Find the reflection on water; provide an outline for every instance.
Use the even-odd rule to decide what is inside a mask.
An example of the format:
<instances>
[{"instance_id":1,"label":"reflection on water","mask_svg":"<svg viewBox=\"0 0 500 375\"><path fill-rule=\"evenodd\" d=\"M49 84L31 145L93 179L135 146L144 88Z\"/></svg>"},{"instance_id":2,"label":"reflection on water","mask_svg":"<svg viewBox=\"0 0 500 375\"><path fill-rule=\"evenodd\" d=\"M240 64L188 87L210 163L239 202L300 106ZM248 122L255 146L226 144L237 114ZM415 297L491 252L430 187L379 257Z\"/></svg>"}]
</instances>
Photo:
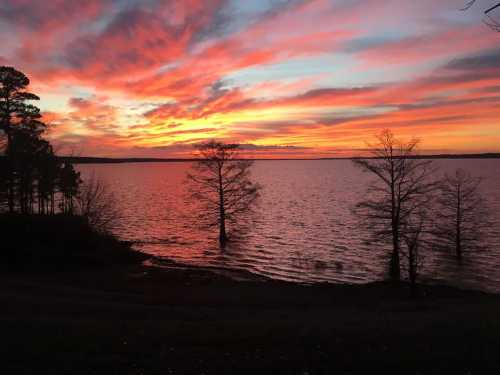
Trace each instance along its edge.
<instances>
[{"instance_id":1,"label":"reflection on water","mask_svg":"<svg viewBox=\"0 0 500 375\"><path fill-rule=\"evenodd\" d=\"M94 172L109 183L119 199L122 216L121 222L114 230L117 235L126 240L137 241L137 247L146 252L190 264L241 269L278 279L303 282L339 282L360 283L383 279L386 269L386 252L381 245L368 243L369 235L365 233L350 208L364 195L371 177L357 169L348 160L326 160L322 161L259 161L254 164L253 176L263 187L260 208L254 218L254 225L241 240L228 246L223 253L217 246L217 232L210 233L198 227L188 206L184 202L184 178L190 163L141 163L90 165L79 166L84 178ZM489 228L490 248L477 254L460 266L451 258L442 254L426 256L423 277L444 279L448 282L460 286L500 291L500 160L436 160L442 171L452 172L459 167L484 177L483 192L491 207L493 225Z\"/></svg>"}]
</instances>

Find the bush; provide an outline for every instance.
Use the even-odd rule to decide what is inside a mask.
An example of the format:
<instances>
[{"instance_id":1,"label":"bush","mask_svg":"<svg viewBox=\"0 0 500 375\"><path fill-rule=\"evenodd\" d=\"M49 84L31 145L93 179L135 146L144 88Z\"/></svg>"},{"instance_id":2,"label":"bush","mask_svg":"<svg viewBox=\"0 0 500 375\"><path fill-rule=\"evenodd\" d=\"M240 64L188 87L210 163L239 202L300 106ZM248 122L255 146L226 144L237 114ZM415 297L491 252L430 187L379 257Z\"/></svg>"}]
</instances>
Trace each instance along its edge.
<instances>
[{"instance_id":1,"label":"bush","mask_svg":"<svg viewBox=\"0 0 500 375\"><path fill-rule=\"evenodd\" d=\"M76 213L84 218L93 230L102 233L107 233L117 223L119 216L119 212L116 199L113 193L109 188L107 184L92 174L89 178L80 185L78 193L76 197Z\"/></svg>"},{"instance_id":2,"label":"bush","mask_svg":"<svg viewBox=\"0 0 500 375\"><path fill-rule=\"evenodd\" d=\"M0 258L1 264L10 269L32 268L33 266L53 269L71 267L105 266L138 263L147 258L145 254L133 250L130 243L120 241L111 235L94 230L85 218L67 215L29 215L5 214L0 216L0 226L2 230L2 248L0 252Z\"/></svg>"}]
</instances>

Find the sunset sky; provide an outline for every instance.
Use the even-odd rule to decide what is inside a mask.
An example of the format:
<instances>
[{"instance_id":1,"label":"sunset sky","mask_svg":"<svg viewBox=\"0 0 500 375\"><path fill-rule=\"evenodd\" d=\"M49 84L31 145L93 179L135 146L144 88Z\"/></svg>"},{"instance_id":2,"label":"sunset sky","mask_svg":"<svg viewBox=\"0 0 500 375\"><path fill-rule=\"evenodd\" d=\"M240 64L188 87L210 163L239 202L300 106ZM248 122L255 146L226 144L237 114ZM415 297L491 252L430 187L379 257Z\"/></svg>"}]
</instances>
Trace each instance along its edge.
<instances>
[{"instance_id":1,"label":"sunset sky","mask_svg":"<svg viewBox=\"0 0 500 375\"><path fill-rule=\"evenodd\" d=\"M496 2L480 0L466 12L460 11L466 0L164 0L72 0L2 0L0 4L0 64L13 66L27 74L32 81L31 90L40 96L45 119L51 126L49 136L59 153L93 156L167 157L187 156L192 150L192 144L212 138L243 143L259 157L325 157L359 155L377 130L389 127L402 137L418 136L422 139L422 152L433 153L500 152L500 35L482 23L482 11Z\"/></svg>"}]
</instances>

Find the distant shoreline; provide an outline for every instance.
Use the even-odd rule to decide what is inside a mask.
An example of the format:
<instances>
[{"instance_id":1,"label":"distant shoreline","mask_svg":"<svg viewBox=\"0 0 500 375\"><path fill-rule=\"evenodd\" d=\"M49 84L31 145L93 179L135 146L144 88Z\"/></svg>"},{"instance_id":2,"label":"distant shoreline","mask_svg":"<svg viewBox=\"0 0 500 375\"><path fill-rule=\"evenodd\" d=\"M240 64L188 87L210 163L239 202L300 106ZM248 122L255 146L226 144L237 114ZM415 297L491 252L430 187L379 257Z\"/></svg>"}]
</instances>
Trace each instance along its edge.
<instances>
[{"instance_id":1,"label":"distant shoreline","mask_svg":"<svg viewBox=\"0 0 500 375\"><path fill-rule=\"evenodd\" d=\"M69 162L73 164L114 164L137 163L161 163L184 162L193 162L199 160L195 158L116 158L94 157L77 157L59 156L61 160ZM411 157L417 159L496 159L500 159L500 153L487 153L483 154L448 154L422 155ZM372 157L334 157L330 158L255 158L250 160L261 161L312 161L337 160L375 159Z\"/></svg>"},{"instance_id":2,"label":"distant shoreline","mask_svg":"<svg viewBox=\"0 0 500 375\"><path fill-rule=\"evenodd\" d=\"M62 156L61 159L68 161L74 164L111 164L134 163L158 163L181 162L192 162L199 159L193 158L116 158L94 157L70 157ZM500 153L484 153L480 154L446 154L424 155L416 156L413 158L424 159L500 159ZM363 158L365 157L333 157L331 158L256 158L251 160L260 161L310 161L333 160L353 160ZM367 157L366 159L371 159L371 157Z\"/></svg>"}]
</instances>

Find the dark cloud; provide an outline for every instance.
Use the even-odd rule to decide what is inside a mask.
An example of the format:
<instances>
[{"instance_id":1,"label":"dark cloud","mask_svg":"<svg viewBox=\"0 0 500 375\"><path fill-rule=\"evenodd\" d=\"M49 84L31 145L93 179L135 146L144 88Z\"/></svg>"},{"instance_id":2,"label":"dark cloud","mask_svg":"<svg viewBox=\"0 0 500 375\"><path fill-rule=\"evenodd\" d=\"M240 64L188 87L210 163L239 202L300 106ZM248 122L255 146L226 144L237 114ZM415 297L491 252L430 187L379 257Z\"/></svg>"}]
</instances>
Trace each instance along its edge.
<instances>
[{"instance_id":1,"label":"dark cloud","mask_svg":"<svg viewBox=\"0 0 500 375\"><path fill-rule=\"evenodd\" d=\"M454 106L460 108L460 106L469 106L475 104L481 104L485 105L492 104L500 104L500 96L494 96L490 97L482 97L462 99L446 99L426 101L418 103L404 104L398 106L401 111L413 111L425 109L434 108Z\"/></svg>"},{"instance_id":2,"label":"dark cloud","mask_svg":"<svg viewBox=\"0 0 500 375\"><path fill-rule=\"evenodd\" d=\"M483 54L475 56L470 56L459 59L454 60L448 64L444 67L451 70L471 70L494 69L500 69L500 49L496 49Z\"/></svg>"},{"instance_id":3,"label":"dark cloud","mask_svg":"<svg viewBox=\"0 0 500 375\"><path fill-rule=\"evenodd\" d=\"M57 0L43 1L2 0L0 7L0 19L17 27L21 27L33 31L47 31L47 29L62 28L84 16L95 16L100 11L113 2L110 0L96 0L74 1Z\"/></svg>"},{"instance_id":4,"label":"dark cloud","mask_svg":"<svg viewBox=\"0 0 500 375\"><path fill-rule=\"evenodd\" d=\"M193 44L205 41L211 39L223 37L229 34L235 30L231 30L230 25L231 24L233 15L227 11L227 5L229 2L229 0L224 0L214 13L212 21L198 32L197 32L190 43Z\"/></svg>"},{"instance_id":5,"label":"dark cloud","mask_svg":"<svg viewBox=\"0 0 500 375\"><path fill-rule=\"evenodd\" d=\"M240 149L245 150L269 151L282 150L306 150L311 149L313 148L303 146L285 145L266 145L244 144L240 144Z\"/></svg>"},{"instance_id":6,"label":"dark cloud","mask_svg":"<svg viewBox=\"0 0 500 375\"><path fill-rule=\"evenodd\" d=\"M375 120L375 119L383 117L383 115L356 115L354 116L339 116L325 117L318 120L318 123L329 126L343 125L349 123L356 121Z\"/></svg>"},{"instance_id":7,"label":"dark cloud","mask_svg":"<svg viewBox=\"0 0 500 375\"><path fill-rule=\"evenodd\" d=\"M263 13L259 15L260 19L264 18L277 16L307 2L311 0L273 0L269 9L268 9Z\"/></svg>"}]
</instances>

